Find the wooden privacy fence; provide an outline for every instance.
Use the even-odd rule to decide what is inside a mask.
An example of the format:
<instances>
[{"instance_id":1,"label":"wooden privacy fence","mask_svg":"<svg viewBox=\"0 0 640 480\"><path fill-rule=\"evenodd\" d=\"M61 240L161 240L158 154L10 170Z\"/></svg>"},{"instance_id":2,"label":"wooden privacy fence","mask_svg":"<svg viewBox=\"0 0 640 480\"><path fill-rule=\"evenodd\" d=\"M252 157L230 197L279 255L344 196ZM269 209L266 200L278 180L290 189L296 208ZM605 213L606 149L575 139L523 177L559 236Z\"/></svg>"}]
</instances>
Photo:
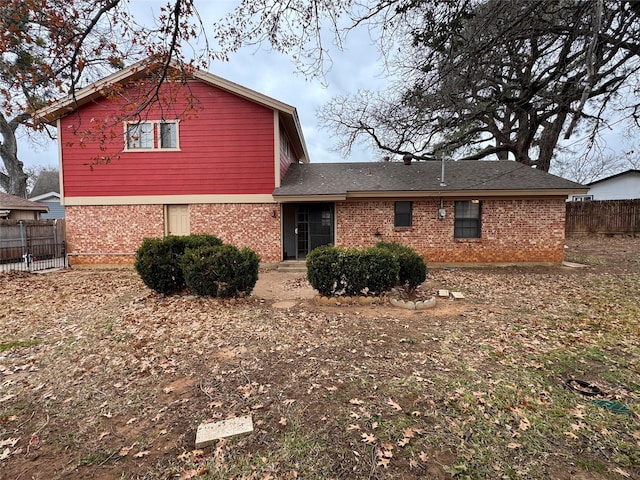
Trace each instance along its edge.
<instances>
[{"instance_id":1,"label":"wooden privacy fence","mask_svg":"<svg viewBox=\"0 0 640 480\"><path fill-rule=\"evenodd\" d=\"M0 271L13 270L30 270L66 266L65 227L65 220L0 220ZM51 262L55 259L59 259L62 261Z\"/></svg>"},{"instance_id":2,"label":"wooden privacy fence","mask_svg":"<svg viewBox=\"0 0 640 480\"><path fill-rule=\"evenodd\" d=\"M566 206L566 218L565 231L567 235L596 233L603 234L633 234L640 233L640 199L632 200L616 200L573 202L568 202Z\"/></svg>"}]
</instances>

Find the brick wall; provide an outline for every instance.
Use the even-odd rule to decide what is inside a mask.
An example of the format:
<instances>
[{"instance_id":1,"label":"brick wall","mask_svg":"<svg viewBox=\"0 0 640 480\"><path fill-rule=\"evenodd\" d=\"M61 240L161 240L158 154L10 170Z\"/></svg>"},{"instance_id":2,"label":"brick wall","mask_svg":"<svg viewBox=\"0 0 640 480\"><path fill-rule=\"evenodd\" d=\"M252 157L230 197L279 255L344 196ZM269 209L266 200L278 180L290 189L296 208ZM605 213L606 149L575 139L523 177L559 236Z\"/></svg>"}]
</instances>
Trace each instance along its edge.
<instances>
[{"instance_id":1,"label":"brick wall","mask_svg":"<svg viewBox=\"0 0 640 480\"><path fill-rule=\"evenodd\" d=\"M164 205L126 205L124 206L65 206L67 229L67 245L71 264L110 264L133 263L135 252L140 245L144 237L164 237ZM212 233L228 243L241 247L247 246L253 249L260 255L263 262L276 262L281 260L280 229L280 209L278 204L190 204L190 233ZM275 209L276 217L272 216Z\"/></svg>"},{"instance_id":2,"label":"brick wall","mask_svg":"<svg viewBox=\"0 0 640 480\"><path fill-rule=\"evenodd\" d=\"M564 256L565 199L482 200L482 239L454 239L454 200L444 201L446 216L442 221L436 218L441 201L435 199L413 201L413 227L394 227L394 201L374 201L340 202L336 204L336 244L340 246L372 246L379 240L404 244L414 249L425 257L427 262L462 263L528 262L561 263Z\"/></svg>"},{"instance_id":3,"label":"brick wall","mask_svg":"<svg viewBox=\"0 0 640 480\"><path fill-rule=\"evenodd\" d=\"M116 206L65 206L67 247L70 264L111 264L132 263L134 259L134 254L144 237L156 237L164 235L164 210L162 205L120 205Z\"/></svg>"},{"instance_id":4,"label":"brick wall","mask_svg":"<svg viewBox=\"0 0 640 480\"><path fill-rule=\"evenodd\" d=\"M238 247L249 247L259 254L262 262L279 262L281 258L281 246L280 205L275 203L266 203L262 204L198 204L190 206L190 225L192 233L210 233L216 235L226 243L232 244ZM272 217L274 210L276 216Z\"/></svg>"}]
</instances>

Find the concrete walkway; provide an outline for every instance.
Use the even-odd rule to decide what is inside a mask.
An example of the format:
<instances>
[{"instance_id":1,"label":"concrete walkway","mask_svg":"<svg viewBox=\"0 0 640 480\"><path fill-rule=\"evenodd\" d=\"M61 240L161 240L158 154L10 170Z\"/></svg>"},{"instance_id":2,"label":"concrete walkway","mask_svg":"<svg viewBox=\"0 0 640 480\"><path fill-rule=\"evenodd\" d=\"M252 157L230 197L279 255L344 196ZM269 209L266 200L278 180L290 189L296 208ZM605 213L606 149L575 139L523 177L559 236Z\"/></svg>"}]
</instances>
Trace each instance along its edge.
<instances>
[{"instance_id":1,"label":"concrete walkway","mask_svg":"<svg viewBox=\"0 0 640 480\"><path fill-rule=\"evenodd\" d=\"M252 296L268 300L275 300L279 301L286 300L300 300L313 298L316 294L315 290L306 282L306 277L305 273L297 272L282 272L275 270L260 272L257 282L252 292Z\"/></svg>"}]
</instances>

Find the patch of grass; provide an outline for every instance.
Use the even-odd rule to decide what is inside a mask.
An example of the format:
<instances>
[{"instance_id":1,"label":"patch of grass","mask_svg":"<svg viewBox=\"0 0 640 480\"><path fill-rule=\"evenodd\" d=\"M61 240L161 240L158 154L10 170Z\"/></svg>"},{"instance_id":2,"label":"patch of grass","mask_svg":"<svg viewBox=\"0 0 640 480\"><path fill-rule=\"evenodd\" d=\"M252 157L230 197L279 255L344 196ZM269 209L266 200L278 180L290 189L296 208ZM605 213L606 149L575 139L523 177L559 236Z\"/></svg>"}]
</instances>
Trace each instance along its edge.
<instances>
[{"instance_id":1,"label":"patch of grass","mask_svg":"<svg viewBox=\"0 0 640 480\"><path fill-rule=\"evenodd\" d=\"M603 474L607 472L607 466L599 460L595 459L579 459L574 463L580 468L588 472L594 472Z\"/></svg>"},{"instance_id":2,"label":"patch of grass","mask_svg":"<svg viewBox=\"0 0 640 480\"><path fill-rule=\"evenodd\" d=\"M313 429L306 425L303 413L298 411L290 411L287 417L287 423L282 432L263 432L259 448L255 449L256 443L249 438L235 441L222 441L213 446L213 454L206 463L207 472L205 476L198 478L221 480L243 478L300 478L321 480L335 476L332 472L336 460L328 443L331 438L321 429Z\"/></svg>"},{"instance_id":3,"label":"patch of grass","mask_svg":"<svg viewBox=\"0 0 640 480\"><path fill-rule=\"evenodd\" d=\"M41 343L39 340L32 339L28 340L16 341L4 343L0 343L0 352L16 349L24 348L33 346L37 345Z\"/></svg>"}]
</instances>

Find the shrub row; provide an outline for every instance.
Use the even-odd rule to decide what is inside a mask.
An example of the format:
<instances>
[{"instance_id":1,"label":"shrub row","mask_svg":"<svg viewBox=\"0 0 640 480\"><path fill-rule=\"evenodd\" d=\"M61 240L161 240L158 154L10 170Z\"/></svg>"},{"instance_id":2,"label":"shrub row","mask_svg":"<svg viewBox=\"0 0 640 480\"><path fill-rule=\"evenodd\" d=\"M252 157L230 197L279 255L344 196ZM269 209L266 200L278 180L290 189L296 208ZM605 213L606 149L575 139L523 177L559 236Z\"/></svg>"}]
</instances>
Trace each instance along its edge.
<instances>
[{"instance_id":1,"label":"shrub row","mask_svg":"<svg viewBox=\"0 0 640 480\"><path fill-rule=\"evenodd\" d=\"M250 293L255 285L258 276L259 258L255 252L247 248L241 250L234 246L225 244L217 237L207 234L185 236L169 236L162 238L145 238L136 253L135 268L143 281L148 287L160 293L167 294L174 293L187 287L198 295L221 297L237 296Z\"/></svg>"},{"instance_id":2,"label":"shrub row","mask_svg":"<svg viewBox=\"0 0 640 480\"><path fill-rule=\"evenodd\" d=\"M413 289L426 280L426 266L422 257L409 248L396 244L380 242L376 247L364 249L338 248L331 245L319 247L310 252L306 259L307 277L311 285L323 295L359 295L363 293L377 294L388 290L398 285L408 288Z\"/></svg>"}]
</instances>

